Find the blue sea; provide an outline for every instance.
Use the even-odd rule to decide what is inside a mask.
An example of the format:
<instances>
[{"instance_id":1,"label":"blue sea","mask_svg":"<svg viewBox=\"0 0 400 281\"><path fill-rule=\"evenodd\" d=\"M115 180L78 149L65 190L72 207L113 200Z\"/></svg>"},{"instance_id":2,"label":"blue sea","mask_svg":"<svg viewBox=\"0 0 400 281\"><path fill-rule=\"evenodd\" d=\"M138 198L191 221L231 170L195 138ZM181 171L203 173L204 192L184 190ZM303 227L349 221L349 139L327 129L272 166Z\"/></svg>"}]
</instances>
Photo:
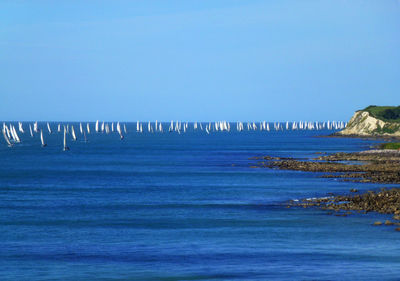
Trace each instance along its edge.
<instances>
[{"instance_id":1,"label":"blue sea","mask_svg":"<svg viewBox=\"0 0 400 281\"><path fill-rule=\"evenodd\" d=\"M250 167L256 162L250 157L266 155L303 158L316 156L316 152L349 152L365 150L377 142L369 140L319 137L333 132L325 130L299 131L273 131L213 132L209 135L202 131L189 130L185 133L136 133L134 123L127 123L128 132L122 142L116 132L108 134L94 133L94 123L86 144L79 133L76 143L68 136L69 151L62 151L63 133L43 134L48 147L41 148L38 134L31 138L25 122L25 134L19 134L22 142L9 149L1 135L0 149L0 280L400 280L400 234L391 226L372 226L373 221L391 218L380 214L355 214L344 217L333 216L320 209L286 208L285 202L292 199L325 196L330 192L347 194L351 188L362 190L376 189L384 185L351 183L335 179L321 178L319 173L288 171ZM40 122L39 127L45 128L45 124Z\"/></svg>"}]
</instances>

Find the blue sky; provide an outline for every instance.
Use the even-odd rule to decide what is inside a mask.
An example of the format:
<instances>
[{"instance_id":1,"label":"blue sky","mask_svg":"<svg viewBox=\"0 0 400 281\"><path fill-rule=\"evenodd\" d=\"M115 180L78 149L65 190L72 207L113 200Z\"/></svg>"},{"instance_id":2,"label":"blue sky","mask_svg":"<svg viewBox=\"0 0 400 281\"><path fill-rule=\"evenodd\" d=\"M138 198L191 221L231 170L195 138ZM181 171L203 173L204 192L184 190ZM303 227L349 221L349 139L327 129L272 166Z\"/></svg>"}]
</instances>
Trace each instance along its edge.
<instances>
[{"instance_id":1,"label":"blue sky","mask_svg":"<svg viewBox=\"0 0 400 281\"><path fill-rule=\"evenodd\" d=\"M396 0L279 0L262 1L242 0L123 1L119 0L107 1L0 1L0 120L118 120L125 121L148 120L240 120L244 121L259 120L277 121L294 120L347 120L355 110L371 104L382 105L399 105L400 92L400 2Z\"/></svg>"}]
</instances>

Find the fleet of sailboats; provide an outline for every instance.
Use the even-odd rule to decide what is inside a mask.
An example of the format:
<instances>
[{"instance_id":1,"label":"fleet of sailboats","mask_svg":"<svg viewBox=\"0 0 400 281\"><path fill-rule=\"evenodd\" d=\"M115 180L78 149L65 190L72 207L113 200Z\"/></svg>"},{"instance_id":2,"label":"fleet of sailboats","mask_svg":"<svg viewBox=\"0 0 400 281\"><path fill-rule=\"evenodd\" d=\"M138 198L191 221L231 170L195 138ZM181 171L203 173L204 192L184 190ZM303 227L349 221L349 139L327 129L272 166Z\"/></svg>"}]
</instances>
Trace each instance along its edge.
<instances>
[{"instance_id":1,"label":"fleet of sailboats","mask_svg":"<svg viewBox=\"0 0 400 281\"><path fill-rule=\"evenodd\" d=\"M232 132L231 128L236 128L236 132L251 131L263 131L268 132L272 130L279 131L308 130L340 130L346 127L347 123L339 121L313 122L309 121L287 122L268 122L264 121L258 122L229 122L225 121L207 122L194 122L192 123L172 120L167 123L160 122L156 120L155 122L144 122L136 121L136 133L143 133L143 124L147 125L147 133L151 134L160 133L164 133L163 124L168 128L167 132L181 134L190 131L194 132L196 131L203 132L208 135L212 133L221 132ZM16 126L20 134L25 134L23 122L12 123L6 124L4 121L2 131L3 137L8 147L12 147L17 144L22 142L17 132ZM127 125L119 122L102 122L101 125L98 119L94 125L94 130L97 134L102 133L108 134L117 132L122 141L128 133ZM39 126L38 122L26 124L29 128L29 135L35 138L35 134L39 134L42 148L47 146L44 138L44 131L47 127L48 134L57 134L52 131L51 126L49 122ZM77 141L78 138L73 125L57 123L57 132L61 133L61 127L63 124L63 151L69 150L67 143L67 135L70 134L73 141ZM87 141L87 134L91 133L90 123L86 122L86 127L79 121L79 129L78 133L82 136L81 140L86 143Z\"/></svg>"}]
</instances>

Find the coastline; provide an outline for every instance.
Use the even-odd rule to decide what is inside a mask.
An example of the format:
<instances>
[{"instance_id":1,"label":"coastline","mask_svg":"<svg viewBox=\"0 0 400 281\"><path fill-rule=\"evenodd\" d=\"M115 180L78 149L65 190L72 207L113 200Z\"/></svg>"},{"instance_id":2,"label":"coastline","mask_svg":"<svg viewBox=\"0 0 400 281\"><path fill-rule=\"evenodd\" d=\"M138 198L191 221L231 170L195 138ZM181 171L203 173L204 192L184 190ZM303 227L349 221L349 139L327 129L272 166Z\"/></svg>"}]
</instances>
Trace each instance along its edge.
<instances>
[{"instance_id":1,"label":"coastline","mask_svg":"<svg viewBox=\"0 0 400 281\"><path fill-rule=\"evenodd\" d=\"M320 177L327 178L337 178L343 181L348 182L392 184L400 184L400 150L374 149L365 151L348 153L341 152L327 155L325 152L317 152L315 157L304 160L304 159L287 158L270 156L254 157L250 159L257 161L251 168L263 168L321 173ZM337 195L328 192L329 197L313 198L306 198L298 200L291 200L285 203L287 208L297 207L308 208L317 208L325 210L331 214L337 216L347 216L353 214L354 212L366 214L370 212L374 212L393 215L392 220L386 220L385 222L375 221L373 225L390 225L397 226L395 230L400 231L400 186L389 189L383 188L379 190L371 190L361 193L354 189L349 189L351 194L347 195L343 194Z\"/></svg>"}]
</instances>

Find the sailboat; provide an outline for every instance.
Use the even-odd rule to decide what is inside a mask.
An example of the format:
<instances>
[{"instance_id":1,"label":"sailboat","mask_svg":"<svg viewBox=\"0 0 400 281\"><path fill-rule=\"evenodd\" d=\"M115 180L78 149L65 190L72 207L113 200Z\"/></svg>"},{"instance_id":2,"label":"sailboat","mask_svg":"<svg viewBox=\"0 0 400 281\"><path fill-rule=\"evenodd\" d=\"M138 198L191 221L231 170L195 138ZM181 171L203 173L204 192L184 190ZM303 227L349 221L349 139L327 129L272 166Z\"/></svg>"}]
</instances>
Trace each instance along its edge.
<instances>
[{"instance_id":1,"label":"sailboat","mask_svg":"<svg viewBox=\"0 0 400 281\"><path fill-rule=\"evenodd\" d=\"M63 147L63 151L65 151L69 150L69 147L67 145L66 133L66 129L64 125L64 132Z\"/></svg>"},{"instance_id":2,"label":"sailboat","mask_svg":"<svg viewBox=\"0 0 400 281\"><path fill-rule=\"evenodd\" d=\"M22 122L18 122L19 127L19 131L22 133L24 133L23 126L22 127Z\"/></svg>"},{"instance_id":3,"label":"sailboat","mask_svg":"<svg viewBox=\"0 0 400 281\"><path fill-rule=\"evenodd\" d=\"M12 147L13 145L10 141L6 133L6 131L4 127L3 130L2 130L4 138L8 146L8 147Z\"/></svg>"},{"instance_id":4,"label":"sailboat","mask_svg":"<svg viewBox=\"0 0 400 281\"><path fill-rule=\"evenodd\" d=\"M48 122L47 123L47 127L50 135L52 132L52 131L50 126Z\"/></svg>"},{"instance_id":5,"label":"sailboat","mask_svg":"<svg viewBox=\"0 0 400 281\"><path fill-rule=\"evenodd\" d=\"M80 124L80 133L83 134L83 129L81 121Z\"/></svg>"},{"instance_id":6,"label":"sailboat","mask_svg":"<svg viewBox=\"0 0 400 281\"><path fill-rule=\"evenodd\" d=\"M61 132L61 125L59 123L58 126L57 131L60 132Z\"/></svg>"},{"instance_id":7,"label":"sailboat","mask_svg":"<svg viewBox=\"0 0 400 281\"><path fill-rule=\"evenodd\" d=\"M42 147L46 147L47 145L44 141L43 134L43 130L40 130L40 136Z\"/></svg>"},{"instance_id":8,"label":"sailboat","mask_svg":"<svg viewBox=\"0 0 400 281\"><path fill-rule=\"evenodd\" d=\"M31 124L29 124L29 128L31 137L33 137L32 127Z\"/></svg>"},{"instance_id":9,"label":"sailboat","mask_svg":"<svg viewBox=\"0 0 400 281\"><path fill-rule=\"evenodd\" d=\"M124 132L126 135L127 131L126 124L124 124ZM160 125L161 125L161 124L160 123Z\"/></svg>"},{"instance_id":10,"label":"sailboat","mask_svg":"<svg viewBox=\"0 0 400 281\"><path fill-rule=\"evenodd\" d=\"M76 137L73 125L71 125L71 134L74 142L75 141L77 140L77 137Z\"/></svg>"},{"instance_id":11,"label":"sailboat","mask_svg":"<svg viewBox=\"0 0 400 281\"><path fill-rule=\"evenodd\" d=\"M87 131L89 135L90 133L90 126L88 122L87 124Z\"/></svg>"},{"instance_id":12,"label":"sailboat","mask_svg":"<svg viewBox=\"0 0 400 281\"><path fill-rule=\"evenodd\" d=\"M12 135L14 142L19 143L21 142L19 137L14 126L10 124L11 135Z\"/></svg>"},{"instance_id":13,"label":"sailboat","mask_svg":"<svg viewBox=\"0 0 400 281\"><path fill-rule=\"evenodd\" d=\"M117 131L120 135L120 136L121 141L124 137L122 134L120 123L118 121L117 126Z\"/></svg>"},{"instance_id":14,"label":"sailboat","mask_svg":"<svg viewBox=\"0 0 400 281\"><path fill-rule=\"evenodd\" d=\"M97 119L95 126L95 131L98 132L99 132L99 122Z\"/></svg>"}]
</instances>

